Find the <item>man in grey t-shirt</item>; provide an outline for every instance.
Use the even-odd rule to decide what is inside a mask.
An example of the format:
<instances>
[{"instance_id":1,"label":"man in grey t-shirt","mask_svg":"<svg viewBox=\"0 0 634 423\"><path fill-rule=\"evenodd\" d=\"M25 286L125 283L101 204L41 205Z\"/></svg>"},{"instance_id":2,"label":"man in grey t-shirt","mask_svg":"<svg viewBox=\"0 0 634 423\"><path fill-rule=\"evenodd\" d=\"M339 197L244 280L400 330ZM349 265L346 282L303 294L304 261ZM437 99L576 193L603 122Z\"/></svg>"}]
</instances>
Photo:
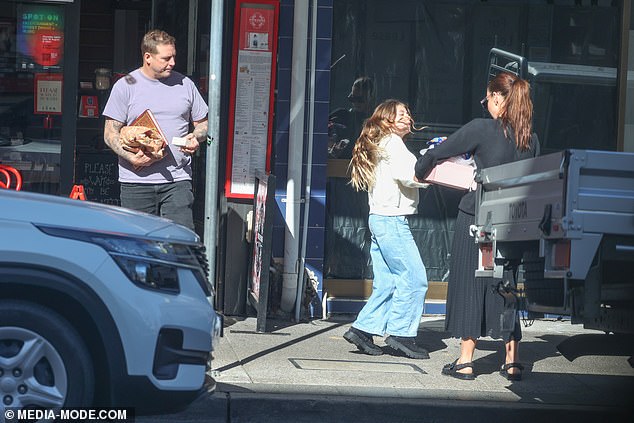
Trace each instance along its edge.
<instances>
[{"instance_id":1,"label":"man in grey t-shirt","mask_svg":"<svg viewBox=\"0 0 634 423\"><path fill-rule=\"evenodd\" d=\"M117 81L114 85L104 110L105 121L104 138L106 143L119 157L119 181L121 185L121 206L165 217L194 230L192 210L193 203L191 157L206 139L208 107L192 81L174 70L176 53L174 37L161 30L150 30L143 38L141 46L143 65ZM165 157L158 159L140 150L136 153L124 149L120 141L121 129L132 122L147 109L151 110L166 138ZM172 144L173 137L186 138L186 144L180 148ZM193 132L189 133L190 123L194 126Z\"/></svg>"}]
</instances>

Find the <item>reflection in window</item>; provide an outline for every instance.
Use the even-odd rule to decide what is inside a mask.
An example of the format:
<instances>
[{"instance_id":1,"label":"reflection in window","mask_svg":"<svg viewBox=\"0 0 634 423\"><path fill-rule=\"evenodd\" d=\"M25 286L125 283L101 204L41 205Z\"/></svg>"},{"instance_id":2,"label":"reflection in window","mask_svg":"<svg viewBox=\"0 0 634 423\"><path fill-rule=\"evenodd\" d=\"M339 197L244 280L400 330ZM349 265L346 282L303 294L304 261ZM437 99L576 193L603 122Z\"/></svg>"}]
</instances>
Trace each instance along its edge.
<instances>
[{"instance_id":1,"label":"reflection in window","mask_svg":"<svg viewBox=\"0 0 634 423\"><path fill-rule=\"evenodd\" d=\"M436 135L443 135L482 114L478 100L482 98L485 89L488 52L494 47L524 56L536 65L530 79L534 89L536 113L548 113L549 127L543 126L539 129L552 132L537 133L542 140L562 134L551 127L560 121L567 126L589 122L588 117L605 134L616 134L616 69L618 61L620 8L616 3L607 1L579 6L571 2L558 2L502 1L494 2L401 0L397 9L392 2L381 0L336 0L333 6L333 34L331 84L331 110L350 107L348 95L352 81L361 76L372 77L376 84L376 103L388 98L398 98L408 103L418 123L432 126L427 134L421 135L421 142ZM565 136L566 140L553 140L550 144L558 148L593 145L590 133L581 133L582 139ZM613 137L600 147L615 150L617 140ZM567 110L566 104L586 104L585 109ZM554 74L550 71L555 64L560 68ZM434 127L443 134L433 134ZM554 99L553 95L567 97Z\"/></svg>"},{"instance_id":2,"label":"reflection in window","mask_svg":"<svg viewBox=\"0 0 634 423\"><path fill-rule=\"evenodd\" d=\"M20 2L3 2L0 6L0 163L13 166L23 174L23 190L57 194L59 189L59 177L60 157L62 80L64 41L64 13L61 7L47 4Z\"/></svg>"}]
</instances>

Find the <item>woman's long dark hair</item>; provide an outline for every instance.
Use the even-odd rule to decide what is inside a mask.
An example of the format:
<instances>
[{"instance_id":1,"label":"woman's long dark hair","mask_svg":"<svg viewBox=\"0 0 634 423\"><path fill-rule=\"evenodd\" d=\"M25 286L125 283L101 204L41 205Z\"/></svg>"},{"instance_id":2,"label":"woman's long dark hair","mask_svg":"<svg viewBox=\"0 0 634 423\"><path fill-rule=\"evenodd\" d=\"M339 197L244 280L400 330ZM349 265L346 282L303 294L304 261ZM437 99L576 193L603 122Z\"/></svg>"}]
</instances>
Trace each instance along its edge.
<instances>
[{"instance_id":1,"label":"woman's long dark hair","mask_svg":"<svg viewBox=\"0 0 634 423\"><path fill-rule=\"evenodd\" d=\"M487 90L491 93L498 92L504 99L501 108L500 114L497 118L501 123L507 136L507 128L512 128L515 136L515 141L517 146L520 151L527 151L530 147L530 140L532 132L532 121L533 107L530 95L530 84L526 81L513 74L506 72L502 72L497 75L488 83Z\"/></svg>"}]
</instances>

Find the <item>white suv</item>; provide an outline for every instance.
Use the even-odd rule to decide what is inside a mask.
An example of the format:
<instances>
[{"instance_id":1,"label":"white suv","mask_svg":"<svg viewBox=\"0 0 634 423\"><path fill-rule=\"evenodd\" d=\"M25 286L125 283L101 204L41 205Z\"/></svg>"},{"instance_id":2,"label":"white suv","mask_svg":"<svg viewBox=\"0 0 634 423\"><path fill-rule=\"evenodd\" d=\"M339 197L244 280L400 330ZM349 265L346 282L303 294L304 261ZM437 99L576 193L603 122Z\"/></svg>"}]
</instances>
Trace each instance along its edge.
<instances>
[{"instance_id":1,"label":"white suv","mask_svg":"<svg viewBox=\"0 0 634 423\"><path fill-rule=\"evenodd\" d=\"M0 408L32 408L51 409L86 406L124 406L153 410L173 409L191 402L201 392L213 389L214 382L207 374L212 348L221 332L222 318L213 309L213 290L208 281L204 247L195 233L166 219L111 206L53 196L0 189Z\"/></svg>"}]
</instances>

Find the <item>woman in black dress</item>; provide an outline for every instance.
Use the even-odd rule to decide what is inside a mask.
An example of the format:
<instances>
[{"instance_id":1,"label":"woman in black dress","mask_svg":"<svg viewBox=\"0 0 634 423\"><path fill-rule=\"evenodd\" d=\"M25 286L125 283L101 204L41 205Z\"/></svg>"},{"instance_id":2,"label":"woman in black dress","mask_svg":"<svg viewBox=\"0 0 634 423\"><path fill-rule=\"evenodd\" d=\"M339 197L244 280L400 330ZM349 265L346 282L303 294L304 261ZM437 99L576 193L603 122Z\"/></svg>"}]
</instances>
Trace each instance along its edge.
<instances>
[{"instance_id":1,"label":"woman in black dress","mask_svg":"<svg viewBox=\"0 0 634 423\"><path fill-rule=\"evenodd\" d=\"M475 278L479 250L469 232L470 225L474 224L475 192L470 190L461 198L452 245L445 326L455 338L461 338L461 356L453 362L444 366L442 373L459 379L470 380L474 379L472 360L478 338L484 336L505 340L506 360L499 373L509 380L520 380L522 367L518 359L518 344L522 336L517 312L513 331L502 331L500 318L504 308L504 299L495 289L496 284L492 278ZM532 132L532 105L528 82L510 73L504 72L494 77L488 84L485 97L481 102L494 119L475 119L465 125L440 144L419 158L415 166L416 179L422 181L438 161L465 153L472 153L477 167L481 169L536 156L540 153L537 138Z\"/></svg>"}]
</instances>

